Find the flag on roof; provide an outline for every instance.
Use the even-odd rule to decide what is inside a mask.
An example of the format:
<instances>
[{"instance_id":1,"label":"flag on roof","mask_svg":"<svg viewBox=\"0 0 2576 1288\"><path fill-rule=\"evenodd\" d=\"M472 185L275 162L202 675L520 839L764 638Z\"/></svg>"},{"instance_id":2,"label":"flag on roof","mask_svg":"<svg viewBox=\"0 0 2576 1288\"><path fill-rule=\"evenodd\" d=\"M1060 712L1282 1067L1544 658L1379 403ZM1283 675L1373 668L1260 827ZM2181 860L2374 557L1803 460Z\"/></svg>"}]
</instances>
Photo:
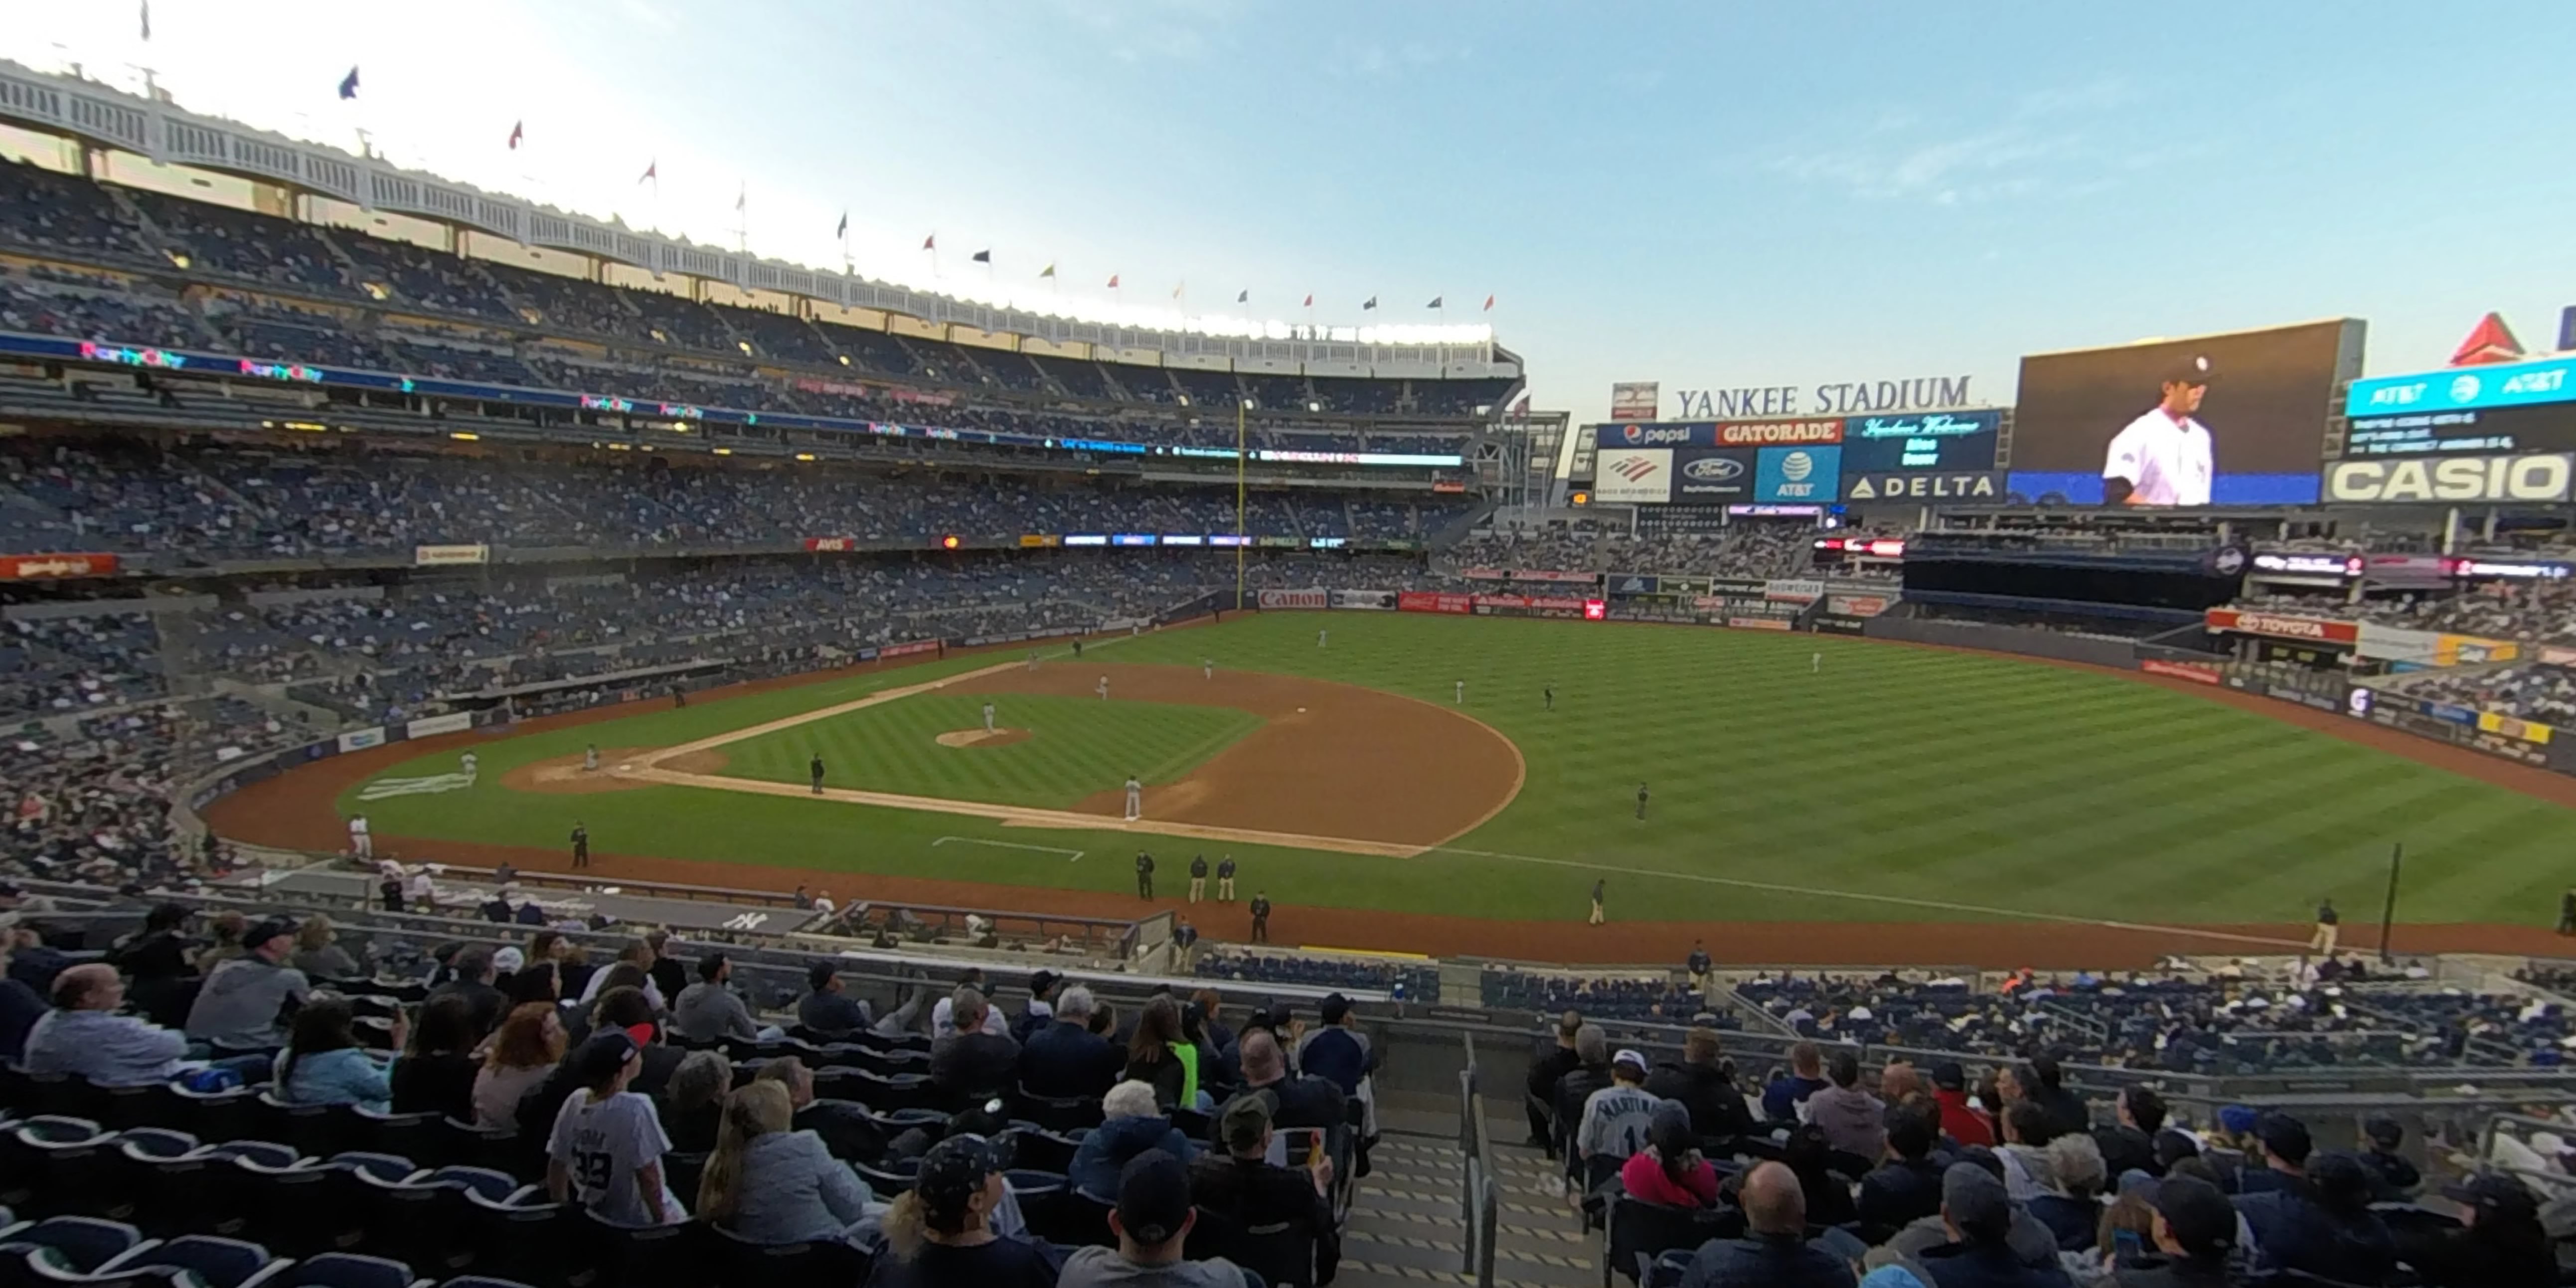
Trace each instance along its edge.
<instances>
[{"instance_id":1,"label":"flag on roof","mask_svg":"<svg viewBox=\"0 0 2576 1288\"><path fill-rule=\"evenodd\" d=\"M640 175L637 181L639 185L649 181L658 182L658 158L648 162L648 168Z\"/></svg>"},{"instance_id":2,"label":"flag on roof","mask_svg":"<svg viewBox=\"0 0 2576 1288\"><path fill-rule=\"evenodd\" d=\"M2526 356L2525 350L2498 313L2488 312L2451 356L2448 366L2481 365L2519 361Z\"/></svg>"},{"instance_id":3,"label":"flag on roof","mask_svg":"<svg viewBox=\"0 0 2576 1288\"><path fill-rule=\"evenodd\" d=\"M925 251L935 251L935 233L926 237L921 247Z\"/></svg>"},{"instance_id":4,"label":"flag on roof","mask_svg":"<svg viewBox=\"0 0 2576 1288\"><path fill-rule=\"evenodd\" d=\"M358 67L353 66L339 84L337 91L338 97L343 100L351 100L357 96L360 82Z\"/></svg>"},{"instance_id":5,"label":"flag on roof","mask_svg":"<svg viewBox=\"0 0 2576 1288\"><path fill-rule=\"evenodd\" d=\"M1314 296L1309 292L1304 298L1304 307L1312 308L1314 304Z\"/></svg>"},{"instance_id":6,"label":"flag on roof","mask_svg":"<svg viewBox=\"0 0 2576 1288\"><path fill-rule=\"evenodd\" d=\"M1485 299L1483 306L1483 310L1488 311L1492 310L1495 304L1496 297L1490 293Z\"/></svg>"},{"instance_id":7,"label":"flag on roof","mask_svg":"<svg viewBox=\"0 0 2576 1288\"><path fill-rule=\"evenodd\" d=\"M848 216L846 210L841 215L836 230L836 237L846 237L848 222Z\"/></svg>"},{"instance_id":8,"label":"flag on roof","mask_svg":"<svg viewBox=\"0 0 2576 1288\"><path fill-rule=\"evenodd\" d=\"M1041 272L1038 276L1043 279L1050 279L1056 277L1056 265L1051 261Z\"/></svg>"},{"instance_id":9,"label":"flag on roof","mask_svg":"<svg viewBox=\"0 0 2576 1288\"><path fill-rule=\"evenodd\" d=\"M1431 309L1438 310L1444 308L1444 297L1438 296L1434 296L1429 302L1426 307Z\"/></svg>"},{"instance_id":10,"label":"flag on roof","mask_svg":"<svg viewBox=\"0 0 2576 1288\"><path fill-rule=\"evenodd\" d=\"M151 35L149 0L141 0L140 7L140 33L142 41L149 42Z\"/></svg>"},{"instance_id":11,"label":"flag on roof","mask_svg":"<svg viewBox=\"0 0 2576 1288\"><path fill-rule=\"evenodd\" d=\"M746 209L747 193L747 186L738 186L738 194L735 209L738 214Z\"/></svg>"},{"instance_id":12,"label":"flag on roof","mask_svg":"<svg viewBox=\"0 0 2576 1288\"><path fill-rule=\"evenodd\" d=\"M1108 289L1117 290L1120 286L1120 279L1118 274L1112 274L1108 280L1107 285Z\"/></svg>"},{"instance_id":13,"label":"flag on roof","mask_svg":"<svg viewBox=\"0 0 2576 1288\"><path fill-rule=\"evenodd\" d=\"M1239 304L1248 303L1248 288L1243 290L1239 291L1237 301Z\"/></svg>"},{"instance_id":14,"label":"flag on roof","mask_svg":"<svg viewBox=\"0 0 2576 1288\"><path fill-rule=\"evenodd\" d=\"M989 265L992 261L991 252L988 248L976 252L970 257L973 262L984 263Z\"/></svg>"},{"instance_id":15,"label":"flag on roof","mask_svg":"<svg viewBox=\"0 0 2576 1288\"><path fill-rule=\"evenodd\" d=\"M1185 286L1185 282L1174 285L1172 292L1172 298L1176 300L1181 299Z\"/></svg>"},{"instance_id":16,"label":"flag on roof","mask_svg":"<svg viewBox=\"0 0 2576 1288\"><path fill-rule=\"evenodd\" d=\"M524 122L515 122L508 138L507 147L512 150L517 150L523 141L524 131Z\"/></svg>"},{"instance_id":17,"label":"flag on roof","mask_svg":"<svg viewBox=\"0 0 2576 1288\"><path fill-rule=\"evenodd\" d=\"M1375 310L1378 306L1378 302L1377 297L1371 296L1362 305L1363 310Z\"/></svg>"}]
</instances>

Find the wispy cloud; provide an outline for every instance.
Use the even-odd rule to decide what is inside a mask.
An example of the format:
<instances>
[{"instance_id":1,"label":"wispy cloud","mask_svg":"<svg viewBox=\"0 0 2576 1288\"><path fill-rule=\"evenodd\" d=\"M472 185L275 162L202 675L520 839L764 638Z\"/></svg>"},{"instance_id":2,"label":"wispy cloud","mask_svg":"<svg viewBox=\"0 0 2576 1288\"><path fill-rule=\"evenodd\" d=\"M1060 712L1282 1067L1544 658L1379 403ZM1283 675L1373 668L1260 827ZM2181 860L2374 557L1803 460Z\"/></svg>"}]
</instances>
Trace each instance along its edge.
<instances>
[{"instance_id":1,"label":"wispy cloud","mask_svg":"<svg viewBox=\"0 0 2576 1288\"><path fill-rule=\"evenodd\" d=\"M1054 10L1096 34L1108 56L1123 62L1193 62L1203 60L1231 46L1233 29L1245 10L1245 0L1050 0Z\"/></svg>"},{"instance_id":2,"label":"wispy cloud","mask_svg":"<svg viewBox=\"0 0 2576 1288\"><path fill-rule=\"evenodd\" d=\"M1391 45L1377 42L1340 44L1326 68L1327 74L1366 79L1386 79L1472 59L1474 51L1470 45L1415 41Z\"/></svg>"},{"instance_id":3,"label":"wispy cloud","mask_svg":"<svg viewBox=\"0 0 2576 1288\"><path fill-rule=\"evenodd\" d=\"M1953 206L2048 195L2071 196L2101 191L2140 169L2136 152L2110 146L2102 136L2119 132L2118 112L2138 98L2125 79L2108 79L2024 93L1987 121L1930 121L1916 105L1892 105L1846 131L1841 139L1772 155L1765 164L1775 172L1803 182L1840 188L1859 198Z\"/></svg>"}]
</instances>

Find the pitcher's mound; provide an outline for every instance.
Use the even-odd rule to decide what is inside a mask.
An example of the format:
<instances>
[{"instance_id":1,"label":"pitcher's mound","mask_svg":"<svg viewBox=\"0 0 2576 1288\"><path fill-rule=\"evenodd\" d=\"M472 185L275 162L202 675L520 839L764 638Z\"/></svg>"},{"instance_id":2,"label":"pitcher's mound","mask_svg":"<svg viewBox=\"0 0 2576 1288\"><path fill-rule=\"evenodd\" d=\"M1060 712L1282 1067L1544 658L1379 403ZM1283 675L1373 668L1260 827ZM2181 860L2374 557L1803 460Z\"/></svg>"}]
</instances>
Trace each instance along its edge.
<instances>
[{"instance_id":1,"label":"pitcher's mound","mask_svg":"<svg viewBox=\"0 0 2576 1288\"><path fill-rule=\"evenodd\" d=\"M589 771L584 768L585 755L575 754L530 763L508 770L503 776L503 785L514 790L546 794L584 794L632 790L652 785L613 776L608 770L632 763L650 748L616 748L600 750L601 771Z\"/></svg>"},{"instance_id":2,"label":"pitcher's mound","mask_svg":"<svg viewBox=\"0 0 2576 1288\"><path fill-rule=\"evenodd\" d=\"M947 732L936 735L935 741L940 745L950 747L1003 746L1027 740L1032 736L1029 730L1016 728L1000 728L989 732L979 728Z\"/></svg>"}]
</instances>

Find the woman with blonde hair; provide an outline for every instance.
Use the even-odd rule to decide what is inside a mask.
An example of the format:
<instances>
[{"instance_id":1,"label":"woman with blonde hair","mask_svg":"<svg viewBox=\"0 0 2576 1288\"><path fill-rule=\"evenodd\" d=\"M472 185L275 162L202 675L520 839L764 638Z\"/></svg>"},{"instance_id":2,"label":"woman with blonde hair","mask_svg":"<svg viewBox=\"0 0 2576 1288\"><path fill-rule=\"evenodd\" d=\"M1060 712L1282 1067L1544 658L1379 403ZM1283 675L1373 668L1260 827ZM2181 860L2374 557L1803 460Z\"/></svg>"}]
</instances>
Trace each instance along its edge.
<instances>
[{"instance_id":1,"label":"woman with blonde hair","mask_svg":"<svg viewBox=\"0 0 2576 1288\"><path fill-rule=\"evenodd\" d=\"M1000 1234L994 1218L1009 1196L1002 1160L983 1138L963 1134L940 1142L922 1159L914 1188L895 1199L880 1221L887 1252L874 1260L865 1288L949 1288L953 1285L973 1285L977 1288L1054 1288L1060 1267L1034 1244Z\"/></svg>"},{"instance_id":2,"label":"woman with blonde hair","mask_svg":"<svg viewBox=\"0 0 2576 1288\"><path fill-rule=\"evenodd\" d=\"M247 916L238 910L225 910L208 919L207 926L211 941L197 952L193 964L200 975L211 975L216 967L224 962L245 955L241 941L249 926Z\"/></svg>"},{"instance_id":3,"label":"woman with blonde hair","mask_svg":"<svg viewBox=\"0 0 2576 1288\"><path fill-rule=\"evenodd\" d=\"M701 1177L696 1214L752 1243L773 1244L838 1240L865 1215L872 1195L847 1165L832 1157L814 1131L790 1131L793 1113L787 1088L779 1081L754 1081L727 1096L716 1146Z\"/></svg>"},{"instance_id":4,"label":"woman with blonde hair","mask_svg":"<svg viewBox=\"0 0 2576 1288\"><path fill-rule=\"evenodd\" d=\"M288 963L314 980L338 980L355 978L361 974L360 966L347 951L337 946L335 928L328 917L316 914L303 921L296 932L295 946Z\"/></svg>"},{"instance_id":5,"label":"woman with blonde hair","mask_svg":"<svg viewBox=\"0 0 2576 1288\"><path fill-rule=\"evenodd\" d=\"M516 1126L521 1098L548 1079L562 1060L568 1039L556 1006L546 1002L529 1002L513 1007L491 1041L489 1051L473 1082L472 1097L475 1125L483 1129Z\"/></svg>"}]
</instances>

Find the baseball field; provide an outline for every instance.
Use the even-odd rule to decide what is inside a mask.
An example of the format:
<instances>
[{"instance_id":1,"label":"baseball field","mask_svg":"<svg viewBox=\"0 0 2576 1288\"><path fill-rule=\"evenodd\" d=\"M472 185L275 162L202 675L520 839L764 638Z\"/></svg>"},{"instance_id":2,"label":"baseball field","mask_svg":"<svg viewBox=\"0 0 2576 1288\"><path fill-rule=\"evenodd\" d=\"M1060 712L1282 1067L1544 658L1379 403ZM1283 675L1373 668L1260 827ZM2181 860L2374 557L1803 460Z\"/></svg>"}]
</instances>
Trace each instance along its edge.
<instances>
[{"instance_id":1,"label":"baseball field","mask_svg":"<svg viewBox=\"0 0 2576 1288\"><path fill-rule=\"evenodd\" d=\"M2124 674L1830 636L1357 612L1264 614L1090 644L1081 660L1056 643L1033 668L1019 649L846 670L817 679L630 706L340 756L248 788L209 811L224 835L337 849L347 813L368 814L380 854L562 868L575 821L589 829L599 876L831 890L835 896L1120 914L1177 903L1192 854L1238 861L1242 894L1267 893L1281 942L1563 960L1668 961L1698 937L1732 960L2115 964L2175 951L2255 951L2297 939L2320 897L2346 910L2346 942L2375 943L2393 843L2405 844L2399 946L2516 951L2546 942L2576 829L2565 780L2282 704ZM1211 938L1242 934L1241 905L1190 910ZM1159 860L1155 904L1135 894L1137 851ZM1607 927L1584 925L1594 881L1607 882ZM1124 780L1143 781L1142 820L1124 822ZM456 780L465 750L480 759L471 787Z\"/></svg>"}]
</instances>

